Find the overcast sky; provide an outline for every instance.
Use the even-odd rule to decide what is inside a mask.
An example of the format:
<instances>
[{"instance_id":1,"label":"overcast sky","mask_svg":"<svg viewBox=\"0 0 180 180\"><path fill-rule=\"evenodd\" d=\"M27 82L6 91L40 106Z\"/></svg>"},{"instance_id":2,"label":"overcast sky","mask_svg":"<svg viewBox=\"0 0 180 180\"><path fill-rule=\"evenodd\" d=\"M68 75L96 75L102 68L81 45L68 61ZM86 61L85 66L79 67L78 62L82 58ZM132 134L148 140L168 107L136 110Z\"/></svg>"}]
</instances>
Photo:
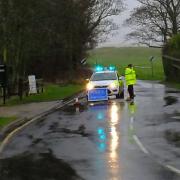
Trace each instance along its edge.
<instances>
[{"instance_id":1,"label":"overcast sky","mask_svg":"<svg viewBox=\"0 0 180 180\"><path fill-rule=\"evenodd\" d=\"M115 23L116 22L119 26L120 27L119 29L115 34L115 35L109 37L109 39L104 43L99 45L102 46L129 46L130 44L130 42L126 42L125 39L125 37L127 33L132 31L132 29L127 27L125 27L122 25L125 19L127 19L129 17L130 13L133 9L134 8L138 6L139 5L137 1L135 0L127 0L125 1L127 8L123 13L122 12L119 16L113 17Z\"/></svg>"}]
</instances>

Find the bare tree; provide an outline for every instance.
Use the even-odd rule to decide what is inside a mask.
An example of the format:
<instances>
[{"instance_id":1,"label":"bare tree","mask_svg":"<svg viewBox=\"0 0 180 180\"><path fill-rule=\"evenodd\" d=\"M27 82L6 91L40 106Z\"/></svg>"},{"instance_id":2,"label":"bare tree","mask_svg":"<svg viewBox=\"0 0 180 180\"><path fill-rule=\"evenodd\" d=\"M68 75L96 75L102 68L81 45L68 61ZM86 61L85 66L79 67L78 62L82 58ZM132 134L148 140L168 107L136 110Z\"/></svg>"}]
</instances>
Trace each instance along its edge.
<instances>
[{"instance_id":1,"label":"bare tree","mask_svg":"<svg viewBox=\"0 0 180 180\"><path fill-rule=\"evenodd\" d=\"M180 28L180 1L178 0L137 0L141 3L141 7L135 8L131 14L130 18L126 20L125 24L129 26L133 26L136 30L128 35L127 37L129 37L140 40L138 41L145 44L149 44L152 42L156 42L166 43L168 39L179 32Z\"/></svg>"},{"instance_id":2,"label":"bare tree","mask_svg":"<svg viewBox=\"0 0 180 180\"><path fill-rule=\"evenodd\" d=\"M87 21L87 25L89 28L89 33L90 37L96 37L96 39L102 38L103 34L107 34L114 29L118 28L117 27L110 18L111 17L120 14L123 10L123 0L86 0L88 3L88 11L89 17Z\"/></svg>"}]
</instances>

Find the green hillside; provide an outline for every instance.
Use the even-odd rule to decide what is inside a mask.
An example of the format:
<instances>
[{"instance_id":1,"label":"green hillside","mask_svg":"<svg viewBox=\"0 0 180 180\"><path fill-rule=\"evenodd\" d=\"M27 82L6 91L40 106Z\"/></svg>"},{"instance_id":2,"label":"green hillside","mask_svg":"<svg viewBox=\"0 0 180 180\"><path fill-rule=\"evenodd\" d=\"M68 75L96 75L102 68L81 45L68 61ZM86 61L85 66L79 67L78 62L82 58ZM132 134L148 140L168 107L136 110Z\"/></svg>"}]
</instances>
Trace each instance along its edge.
<instances>
[{"instance_id":1,"label":"green hillside","mask_svg":"<svg viewBox=\"0 0 180 180\"><path fill-rule=\"evenodd\" d=\"M151 65L149 59L152 55L156 58L154 62L154 77L152 77L151 69L146 69L136 68L138 79L144 79L151 80L149 79L158 80L162 80L164 79L164 75L162 63L161 53L161 49L154 48L138 47L131 47L113 48L109 47L111 48L99 48L94 50L90 52L89 62L92 66L96 64L96 62L105 66L114 65L119 69L120 74L124 74L124 69L127 65L131 63L135 66L147 67L151 67Z\"/></svg>"}]
</instances>

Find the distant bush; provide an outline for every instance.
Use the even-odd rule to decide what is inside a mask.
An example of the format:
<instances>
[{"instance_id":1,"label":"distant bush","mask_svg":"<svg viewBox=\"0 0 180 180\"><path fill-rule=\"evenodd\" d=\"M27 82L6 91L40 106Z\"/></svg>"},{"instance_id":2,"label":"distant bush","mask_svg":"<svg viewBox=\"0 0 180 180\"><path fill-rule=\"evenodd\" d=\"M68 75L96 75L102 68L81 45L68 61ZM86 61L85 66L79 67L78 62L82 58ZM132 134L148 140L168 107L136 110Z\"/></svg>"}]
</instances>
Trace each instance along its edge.
<instances>
[{"instance_id":1,"label":"distant bush","mask_svg":"<svg viewBox=\"0 0 180 180\"><path fill-rule=\"evenodd\" d=\"M165 75L166 75L166 79L167 81L171 81L180 82L180 60L178 60L176 59L180 59L180 33L177 35L173 36L165 46L164 45L163 51L163 55L166 55L163 58L163 63ZM166 57L169 56L171 57Z\"/></svg>"},{"instance_id":2,"label":"distant bush","mask_svg":"<svg viewBox=\"0 0 180 180\"><path fill-rule=\"evenodd\" d=\"M180 33L177 35L173 36L165 46L163 50L163 53L166 55L172 56L173 57L180 58Z\"/></svg>"}]
</instances>

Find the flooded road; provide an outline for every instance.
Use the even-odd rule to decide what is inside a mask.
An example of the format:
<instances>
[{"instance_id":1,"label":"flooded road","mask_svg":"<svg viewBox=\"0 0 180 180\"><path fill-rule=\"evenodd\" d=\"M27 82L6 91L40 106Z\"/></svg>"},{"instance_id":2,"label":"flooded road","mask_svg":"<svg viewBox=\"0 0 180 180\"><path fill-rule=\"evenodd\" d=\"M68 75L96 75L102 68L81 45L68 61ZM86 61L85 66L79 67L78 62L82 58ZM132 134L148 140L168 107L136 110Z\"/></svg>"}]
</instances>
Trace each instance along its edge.
<instances>
[{"instance_id":1,"label":"flooded road","mask_svg":"<svg viewBox=\"0 0 180 180\"><path fill-rule=\"evenodd\" d=\"M180 92L167 88L162 85L155 83L139 81L136 87L136 98L134 102L129 103L122 100L110 100L109 102L91 103L87 103L85 99L81 100L81 105L77 107L71 104L63 108L28 126L16 135L5 148L1 155L0 166L0 180L66 180L70 179L103 180L180 180L180 176L164 166L168 165L172 165L179 169L180 147L180 106L179 102L180 98Z\"/></svg>"}]
</instances>

